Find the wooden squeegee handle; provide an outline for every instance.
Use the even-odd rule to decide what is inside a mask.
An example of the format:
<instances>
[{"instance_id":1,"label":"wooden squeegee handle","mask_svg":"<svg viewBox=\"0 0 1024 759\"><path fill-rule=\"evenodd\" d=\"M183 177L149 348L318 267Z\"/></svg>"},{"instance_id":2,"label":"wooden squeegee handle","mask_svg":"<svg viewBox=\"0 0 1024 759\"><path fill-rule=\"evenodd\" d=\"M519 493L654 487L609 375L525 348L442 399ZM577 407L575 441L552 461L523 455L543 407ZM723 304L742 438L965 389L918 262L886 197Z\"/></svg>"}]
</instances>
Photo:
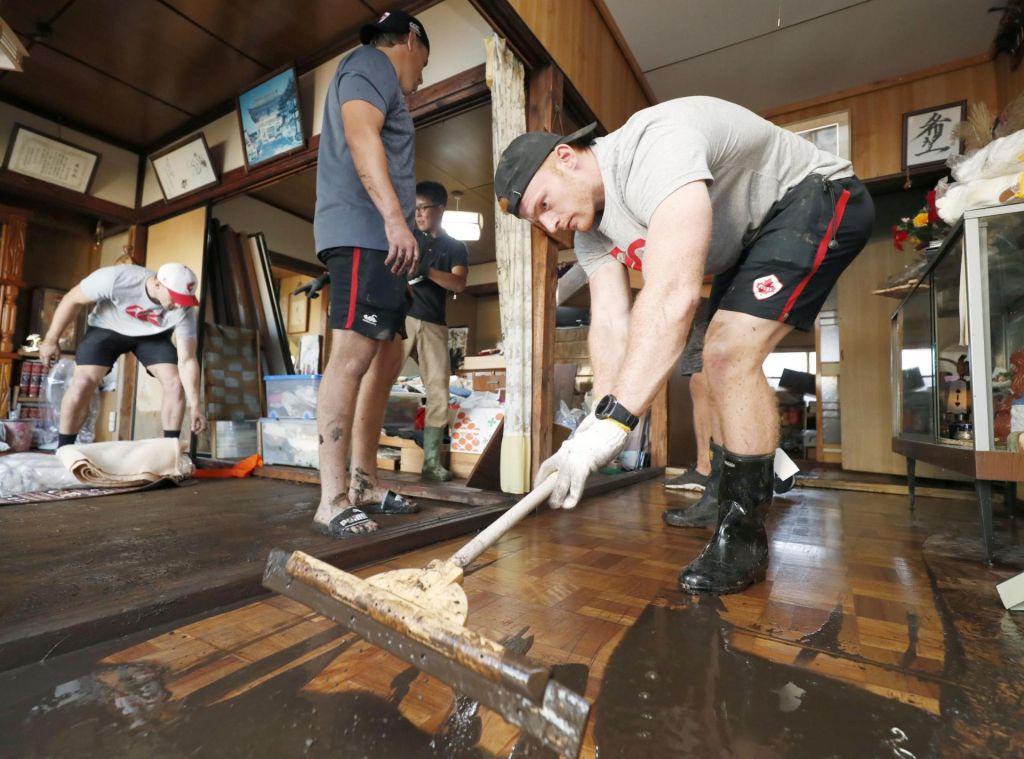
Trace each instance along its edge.
<instances>
[{"instance_id":1,"label":"wooden squeegee handle","mask_svg":"<svg viewBox=\"0 0 1024 759\"><path fill-rule=\"evenodd\" d=\"M549 497L554 488L558 473L551 475L478 535L455 554L450 561L460 568L466 567L508 531Z\"/></svg>"}]
</instances>

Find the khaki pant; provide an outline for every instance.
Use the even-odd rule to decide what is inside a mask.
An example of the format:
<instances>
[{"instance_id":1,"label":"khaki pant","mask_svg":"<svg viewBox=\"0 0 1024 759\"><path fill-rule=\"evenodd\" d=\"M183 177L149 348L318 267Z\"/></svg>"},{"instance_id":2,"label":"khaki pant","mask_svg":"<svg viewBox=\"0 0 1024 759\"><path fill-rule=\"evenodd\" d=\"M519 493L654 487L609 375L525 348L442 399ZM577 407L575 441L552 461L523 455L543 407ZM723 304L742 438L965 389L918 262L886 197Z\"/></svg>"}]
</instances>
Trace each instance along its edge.
<instances>
[{"instance_id":1,"label":"khaki pant","mask_svg":"<svg viewBox=\"0 0 1024 759\"><path fill-rule=\"evenodd\" d=\"M405 324L407 337L403 342L403 361L411 356L416 360L421 372L421 376L427 393L425 427L445 427L448 423L449 380L451 375L447 326L426 322L410 316L406 318Z\"/></svg>"}]
</instances>

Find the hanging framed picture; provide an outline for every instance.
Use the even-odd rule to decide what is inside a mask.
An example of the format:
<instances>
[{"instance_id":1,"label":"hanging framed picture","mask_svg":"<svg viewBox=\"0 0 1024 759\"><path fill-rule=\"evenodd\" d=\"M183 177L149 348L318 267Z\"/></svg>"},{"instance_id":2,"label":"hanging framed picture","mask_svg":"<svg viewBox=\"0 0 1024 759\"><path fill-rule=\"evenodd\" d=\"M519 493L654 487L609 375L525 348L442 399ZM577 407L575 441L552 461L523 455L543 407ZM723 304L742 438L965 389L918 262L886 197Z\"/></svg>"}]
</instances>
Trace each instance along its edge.
<instances>
[{"instance_id":1,"label":"hanging framed picture","mask_svg":"<svg viewBox=\"0 0 1024 759\"><path fill-rule=\"evenodd\" d=\"M218 183L219 179L214 168L208 144L203 133L199 133L178 142L154 154L150 158L165 200L170 201L190 194Z\"/></svg>"},{"instance_id":2,"label":"hanging framed picture","mask_svg":"<svg viewBox=\"0 0 1024 759\"><path fill-rule=\"evenodd\" d=\"M902 170L943 166L951 156L959 155L961 149L960 142L954 135L954 128L966 117L966 100L908 112L903 114L902 154Z\"/></svg>"},{"instance_id":3,"label":"hanging framed picture","mask_svg":"<svg viewBox=\"0 0 1024 759\"><path fill-rule=\"evenodd\" d=\"M250 169L302 149L305 145L295 67L288 67L269 75L239 95L237 99L237 111L246 167Z\"/></svg>"},{"instance_id":4,"label":"hanging framed picture","mask_svg":"<svg viewBox=\"0 0 1024 759\"><path fill-rule=\"evenodd\" d=\"M100 159L100 154L72 143L43 134L20 124L15 124L8 145L3 166L10 171L81 193L87 193L95 176Z\"/></svg>"}]
</instances>

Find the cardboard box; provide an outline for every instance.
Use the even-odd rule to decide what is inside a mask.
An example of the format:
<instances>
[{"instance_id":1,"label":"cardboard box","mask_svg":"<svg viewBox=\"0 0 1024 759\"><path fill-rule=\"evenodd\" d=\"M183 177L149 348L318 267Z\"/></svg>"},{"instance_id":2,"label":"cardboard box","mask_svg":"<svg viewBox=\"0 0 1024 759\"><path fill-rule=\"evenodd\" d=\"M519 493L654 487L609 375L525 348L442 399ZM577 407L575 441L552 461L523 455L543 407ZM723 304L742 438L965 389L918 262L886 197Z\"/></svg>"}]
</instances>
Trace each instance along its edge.
<instances>
[{"instance_id":1,"label":"cardboard box","mask_svg":"<svg viewBox=\"0 0 1024 759\"><path fill-rule=\"evenodd\" d=\"M479 407L459 410L451 430L451 453L467 453L478 454L482 453L504 415L503 407Z\"/></svg>"},{"instance_id":2,"label":"cardboard box","mask_svg":"<svg viewBox=\"0 0 1024 759\"><path fill-rule=\"evenodd\" d=\"M505 372L475 372L473 375L473 390L480 392L498 392L506 388L506 376Z\"/></svg>"}]
</instances>

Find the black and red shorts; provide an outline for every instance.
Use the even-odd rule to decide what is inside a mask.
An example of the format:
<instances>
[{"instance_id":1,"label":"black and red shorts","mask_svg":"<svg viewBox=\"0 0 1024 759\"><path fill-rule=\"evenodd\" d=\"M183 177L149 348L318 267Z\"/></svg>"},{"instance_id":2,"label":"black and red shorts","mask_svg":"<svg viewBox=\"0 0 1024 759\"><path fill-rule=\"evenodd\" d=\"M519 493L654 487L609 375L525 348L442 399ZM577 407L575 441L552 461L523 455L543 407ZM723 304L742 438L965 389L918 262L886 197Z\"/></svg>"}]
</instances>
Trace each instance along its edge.
<instances>
[{"instance_id":1,"label":"black and red shorts","mask_svg":"<svg viewBox=\"0 0 1024 759\"><path fill-rule=\"evenodd\" d=\"M178 360L177 350L171 338L173 329L152 335L140 336L129 336L107 329L89 326L83 338L78 344L75 357L76 364L111 368L121 355L131 352L147 369L154 364L177 364Z\"/></svg>"},{"instance_id":2,"label":"black and red shorts","mask_svg":"<svg viewBox=\"0 0 1024 759\"><path fill-rule=\"evenodd\" d=\"M874 219L874 204L867 190L856 177L829 180L819 175L810 175L791 189L771 207L762 225L744 241L743 253L735 266L715 277L710 298L711 314L721 309L786 323L804 331L810 330L820 309L841 274L863 248L871 235Z\"/></svg>"},{"instance_id":3,"label":"black and red shorts","mask_svg":"<svg viewBox=\"0 0 1024 759\"><path fill-rule=\"evenodd\" d=\"M388 251L346 246L325 249L317 254L328 269L331 279L330 314L329 322L332 329L350 330L376 340L391 341L398 334L405 338L405 319L409 305L408 284L405 276L395 274L384 264Z\"/></svg>"}]
</instances>

